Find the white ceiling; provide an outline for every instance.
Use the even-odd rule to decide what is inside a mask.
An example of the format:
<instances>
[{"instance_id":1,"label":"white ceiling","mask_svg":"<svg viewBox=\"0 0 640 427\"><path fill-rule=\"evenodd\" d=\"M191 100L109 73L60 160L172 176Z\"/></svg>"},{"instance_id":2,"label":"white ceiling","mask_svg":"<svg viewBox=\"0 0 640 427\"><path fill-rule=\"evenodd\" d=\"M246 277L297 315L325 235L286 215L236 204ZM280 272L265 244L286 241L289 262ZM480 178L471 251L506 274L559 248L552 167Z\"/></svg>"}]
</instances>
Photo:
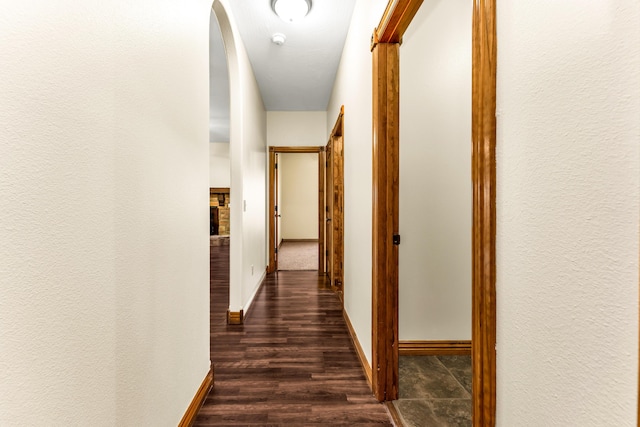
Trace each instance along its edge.
<instances>
[{"instance_id":1,"label":"white ceiling","mask_svg":"<svg viewBox=\"0 0 640 427\"><path fill-rule=\"evenodd\" d=\"M282 20L271 10L271 0L231 0L230 4L257 80L267 111L324 111L327 107L354 7L355 0L312 0L312 7L308 15L300 22L290 23ZM228 142L229 114L228 79L226 62L218 25L213 17L210 30L211 71L210 108L211 122L211 142ZM271 43L273 33L283 33L287 41L281 46Z\"/></svg>"}]
</instances>

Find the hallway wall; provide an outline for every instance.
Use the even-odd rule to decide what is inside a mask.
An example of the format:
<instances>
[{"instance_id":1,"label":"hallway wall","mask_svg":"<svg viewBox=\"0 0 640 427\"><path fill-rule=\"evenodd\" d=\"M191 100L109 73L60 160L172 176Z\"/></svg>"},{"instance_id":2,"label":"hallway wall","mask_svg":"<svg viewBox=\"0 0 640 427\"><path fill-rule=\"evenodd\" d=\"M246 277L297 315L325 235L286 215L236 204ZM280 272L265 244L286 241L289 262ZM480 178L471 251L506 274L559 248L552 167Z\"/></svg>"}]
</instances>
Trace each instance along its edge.
<instances>
[{"instance_id":1,"label":"hallway wall","mask_svg":"<svg viewBox=\"0 0 640 427\"><path fill-rule=\"evenodd\" d=\"M471 340L472 195L471 176L471 34L472 4L469 0L442 0L423 4L404 36L400 51L400 233L402 240L399 252L399 340Z\"/></svg>"},{"instance_id":2,"label":"hallway wall","mask_svg":"<svg viewBox=\"0 0 640 427\"><path fill-rule=\"evenodd\" d=\"M370 41L373 30L378 24L387 4L386 0L357 0L332 95L329 102L327 114L328 119L325 134L327 140L338 116L342 104L345 108L344 117L344 287L345 309L349 316L367 358L371 363L371 333L372 215L372 62L370 50Z\"/></svg>"},{"instance_id":3,"label":"hallway wall","mask_svg":"<svg viewBox=\"0 0 640 427\"><path fill-rule=\"evenodd\" d=\"M636 425L638 362L638 283L640 163L640 59L636 41L640 39L640 12L638 2L607 0L585 9L581 2L498 3L498 43L497 254L498 320L497 365L498 379L497 413L499 426L539 424L540 420L550 420L559 425ZM369 39L386 3L358 1L327 115L334 118L342 102L345 106L345 307L370 361L371 273L371 95Z\"/></svg>"},{"instance_id":4,"label":"hallway wall","mask_svg":"<svg viewBox=\"0 0 640 427\"><path fill-rule=\"evenodd\" d=\"M269 146L325 146L328 141L328 135L326 134L327 118L327 111L267 111L267 137Z\"/></svg>"},{"instance_id":5,"label":"hallway wall","mask_svg":"<svg viewBox=\"0 0 640 427\"><path fill-rule=\"evenodd\" d=\"M209 172L209 186L213 188L229 188L231 176L230 171L230 148L229 143L212 143L209 144L210 165Z\"/></svg>"},{"instance_id":6,"label":"hallway wall","mask_svg":"<svg viewBox=\"0 0 640 427\"><path fill-rule=\"evenodd\" d=\"M230 274L229 309L234 312L247 311L266 272L267 258L267 244L266 231L267 227L266 200L267 185L266 172L267 155L266 110L249 59L242 41L228 0L216 0L213 4L222 34L229 67L230 91L230 123L231 203L230 207L231 217L230 260Z\"/></svg>"},{"instance_id":7,"label":"hallway wall","mask_svg":"<svg viewBox=\"0 0 640 427\"><path fill-rule=\"evenodd\" d=\"M497 413L499 426L552 424L590 426L635 426L637 417L638 349L638 289L640 145L640 6L636 0L605 0L593 3L545 1L533 2L499 2L498 12L497 269L498 325L497 358L498 378Z\"/></svg>"},{"instance_id":8,"label":"hallway wall","mask_svg":"<svg viewBox=\"0 0 640 427\"><path fill-rule=\"evenodd\" d=\"M0 22L2 66L0 70L0 206L0 426L112 426L177 426L209 368L208 151L208 28L210 0L63 1L4 2Z\"/></svg>"},{"instance_id":9,"label":"hallway wall","mask_svg":"<svg viewBox=\"0 0 640 427\"><path fill-rule=\"evenodd\" d=\"M281 221L281 238L286 239L318 239L318 153L279 153L278 158L278 170L280 174L279 184L281 184L279 196L281 196L281 204L279 204L279 212L282 216Z\"/></svg>"}]
</instances>

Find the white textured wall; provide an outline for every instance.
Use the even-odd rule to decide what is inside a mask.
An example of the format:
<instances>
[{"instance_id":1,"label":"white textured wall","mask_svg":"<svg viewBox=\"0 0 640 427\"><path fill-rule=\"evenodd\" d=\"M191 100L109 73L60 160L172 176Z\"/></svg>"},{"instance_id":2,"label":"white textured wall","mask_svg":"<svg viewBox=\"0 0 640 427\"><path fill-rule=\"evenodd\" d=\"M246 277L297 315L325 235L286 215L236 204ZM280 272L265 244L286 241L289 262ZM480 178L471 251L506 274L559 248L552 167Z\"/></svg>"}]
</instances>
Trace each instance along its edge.
<instances>
[{"instance_id":1,"label":"white textured wall","mask_svg":"<svg viewBox=\"0 0 640 427\"><path fill-rule=\"evenodd\" d=\"M217 188L229 188L231 176L230 169L230 148L229 143L209 143L209 186Z\"/></svg>"},{"instance_id":2,"label":"white textured wall","mask_svg":"<svg viewBox=\"0 0 640 427\"><path fill-rule=\"evenodd\" d=\"M638 351L638 256L640 127L640 4L635 0L606 0L586 3L577 1L559 2L549 0L536 2L500 2L498 21L497 283L498 309L497 411L498 425L635 426L637 413Z\"/></svg>"},{"instance_id":3,"label":"white textured wall","mask_svg":"<svg viewBox=\"0 0 640 427\"><path fill-rule=\"evenodd\" d=\"M345 108L344 125L344 172L345 176L344 237L344 289L345 307L368 360L371 361L371 322L372 302L371 298L372 242L372 58L370 50L370 40L373 30L378 24L386 6L387 2L383 0L357 0L332 95L328 106L326 140L344 103Z\"/></svg>"},{"instance_id":4,"label":"white textured wall","mask_svg":"<svg viewBox=\"0 0 640 427\"><path fill-rule=\"evenodd\" d=\"M400 232L402 239L399 254L399 334L400 340L471 340L471 245L472 199L471 176L471 34L472 3L468 0L440 0L423 4L405 34L400 52Z\"/></svg>"},{"instance_id":5,"label":"white textured wall","mask_svg":"<svg viewBox=\"0 0 640 427\"><path fill-rule=\"evenodd\" d=\"M229 67L230 89L230 122L231 214L230 281L230 311L247 310L266 271L267 260L266 217L266 166L267 162L266 151L266 114L260 92L248 57L237 28L228 0L216 0L213 5L221 30Z\"/></svg>"},{"instance_id":6,"label":"white textured wall","mask_svg":"<svg viewBox=\"0 0 640 427\"><path fill-rule=\"evenodd\" d=\"M281 216L282 239L318 239L318 153L281 153L279 157L279 163L278 167L282 178L281 196L282 200L279 206L279 212Z\"/></svg>"},{"instance_id":7,"label":"white textured wall","mask_svg":"<svg viewBox=\"0 0 640 427\"><path fill-rule=\"evenodd\" d=\"M5 2L0 20L0 99L0 338L0 426L141 425L176 426L209 369L208 201L208 4L203 1L60 1Z\"/></svg>"},{"instance_id":8,"label":"white textured wall","mask_svg":"<svg viewBox=\"0 0 640 427\"><path fill-rule=\"evenodd\" d=\"M326 145L328 141L328 137L326 133L327 119L327 115L326 111L269 111L267 114L267 137L269 146L322 146Z\"/></svg>"}]
</instances>

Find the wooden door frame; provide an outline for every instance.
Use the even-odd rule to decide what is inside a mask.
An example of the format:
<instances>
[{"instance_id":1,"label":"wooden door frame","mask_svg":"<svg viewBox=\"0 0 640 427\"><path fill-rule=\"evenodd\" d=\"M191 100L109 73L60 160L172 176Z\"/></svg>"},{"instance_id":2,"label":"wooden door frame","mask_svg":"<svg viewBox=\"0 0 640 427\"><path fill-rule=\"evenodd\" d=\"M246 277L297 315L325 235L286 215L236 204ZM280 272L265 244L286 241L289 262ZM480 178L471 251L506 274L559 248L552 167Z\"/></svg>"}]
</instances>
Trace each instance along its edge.
<instances>
[{"instance_id":1,"label":"wooden door frame","mask_svg":"<svg viewBox=\"0 0 640 427\"><path fill-rule=\"evenodd\" d=\"M321 146L279 147L272 147L269 147L269 184L268 207L268 215L269 239L268 237L269 246L268 251L269 257L267 269L267 273L272 273L276 271L275 245L276 244L275 227L275 208L276 204L275 195L275 159L277 153L317 153L319 160L318 183L318 204L319 250L319 254L323 253L324 249L324 235L322 227L324 226L324 216L322 211L324 208L324 163L322 160L322 153L325 148ZM324 274L324 267L320 256L318 268L319 273Z\"/></svg>"},{"instance_id":2,"label":"wooden door frame","mask_svg":"<svg viewBox=\"0 0 640 427\"><path fill-rule=\"evenodd\" d=\"M379 401L397 399L398 377L398 293L397 246L393 244L393 235L398 233L399 118L399 45L405 32L422 3L422 0L390 0L378 26L372 37L373 67L373 183L372 330L373 346L372 351L373 391ZM472 157L473 203L472 252L472 316L473 426L495 426L496 394L496 258L495 251L496 229L496 115L496 72L497 50L496 27L496 0L474 0L472 26Z\"/></svg>"},{"instance_id":3,"label":"wooden door frame","mask_svg":"<svg viewBox=\"0 0 640 427\"><path fill-rule=\"evenodd\" d=\"M329 139L323 151L324 165L323 163L325 182L325 195L324 204L322 209L325 225L323 229L324 236L325 251L320 254L323 260L324 272L329 285L333 285L333 251L329 250L333 248L333 223L329 224L333 216L333 201L331 197L332 191L332 183L334 182L332 162L333 149L332 138Z\"/></svg>"},{"instance_id":4,"label":"wooden door frame","mask_svg":"<svg viewBox=\"0 0 640 427\"><path fill-rule=\"evenodd\" d=\"M344 292L344 270L343 266L344 262L344 157L344 105L342 105L335 123L330 134L327 147L331 144L333 154L338 154L338 157L332 157L333 165L333 194L334 200L332 204L334 210L331 213L333 234L332 232L332 244L334 247L332 272L334 273L331 279L331 286L335 291ZM334 141L341 140L341 145L337 148Z\"/></svg>"}]
</instances>

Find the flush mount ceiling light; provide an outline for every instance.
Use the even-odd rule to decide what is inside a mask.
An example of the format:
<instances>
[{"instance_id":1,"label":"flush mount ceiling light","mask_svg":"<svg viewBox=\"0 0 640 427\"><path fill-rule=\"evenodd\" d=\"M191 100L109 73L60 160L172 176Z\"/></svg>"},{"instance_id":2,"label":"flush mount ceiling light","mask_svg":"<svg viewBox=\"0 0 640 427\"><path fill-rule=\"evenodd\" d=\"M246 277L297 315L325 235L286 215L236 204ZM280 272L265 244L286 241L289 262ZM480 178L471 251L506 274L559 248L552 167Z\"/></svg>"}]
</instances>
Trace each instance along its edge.
<instances>
[{"instance_id":1,"label":"flush mount ceiling light","mask_svg":"<svg viewBox=\"0 0 640 427\"><path fill-rule=\"evenodd\" d=\"M311 0L272 0L272 8L279 17L285 21L290 22L298 21L306 16L311 8Z\"/></svg>"}]
</instances>

